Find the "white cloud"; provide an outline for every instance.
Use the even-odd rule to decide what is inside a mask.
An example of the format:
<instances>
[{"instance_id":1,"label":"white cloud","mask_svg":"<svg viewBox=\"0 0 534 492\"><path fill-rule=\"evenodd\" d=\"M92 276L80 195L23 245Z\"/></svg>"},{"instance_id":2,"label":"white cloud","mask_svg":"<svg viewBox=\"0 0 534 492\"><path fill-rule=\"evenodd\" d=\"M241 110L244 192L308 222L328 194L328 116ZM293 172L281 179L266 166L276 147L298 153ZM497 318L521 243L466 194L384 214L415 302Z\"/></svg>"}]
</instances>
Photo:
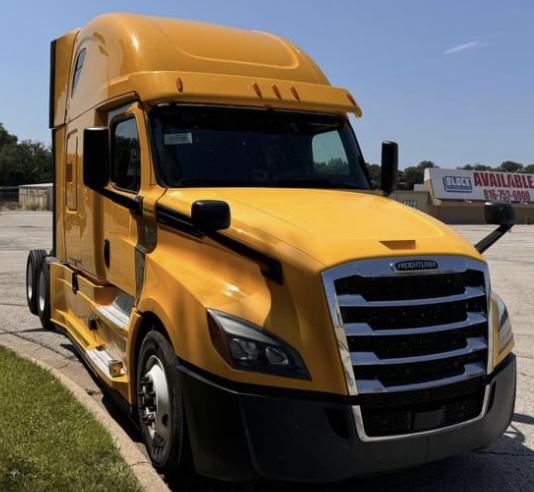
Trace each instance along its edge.
<instances>
[{"instance_id":1,"label":"white cloud","mask_svg":"<svg viewBox=\"0 0 534 492\"><path fill-rule=\"evenodd\" d=\"M467 43L457 45L445 51L445 55L459 53L468 50L476 49L481 48L487 46L489 46L489 43L485 43L481 41L477 40L478 41L474 41Z\"/></svg>"}]
</instances>

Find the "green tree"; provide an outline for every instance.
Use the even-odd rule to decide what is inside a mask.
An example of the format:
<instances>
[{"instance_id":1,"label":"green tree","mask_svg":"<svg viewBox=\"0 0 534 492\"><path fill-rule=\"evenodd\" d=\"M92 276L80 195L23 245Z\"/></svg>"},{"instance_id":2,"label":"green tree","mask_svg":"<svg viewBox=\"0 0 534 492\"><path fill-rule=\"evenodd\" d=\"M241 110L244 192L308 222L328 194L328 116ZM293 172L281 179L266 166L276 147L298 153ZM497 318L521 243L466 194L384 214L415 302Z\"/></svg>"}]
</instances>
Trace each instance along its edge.
<instances>
[{"instance_id":1,"label":"green tree","mask_svg":"<svg viewBox=\"0 0 534 492\"><path fill-rule=\"evenodd\" d=\"M532 174L534 174L534 163L524 166L524 167L520 172Z\"/></svg>"},{"instance_id":2,"label":"green tree","mask_svg":"<svg viewBox=\"0 0 534 492\"><path fill-rule=\"evenodd\" d=\"M9 133L4 127L2 123L0 123L0 150L3 146L11 144L16 144L18 140L16 136Z\"/></svg>"},{"instance_id":3,"label":"green tree","mask_svg":"<svg viewBox=\"0 0 534 492\"><path fill-rule=\"evenodd\" d=\"M336 175L334 174L342 175L346 175L348 172L348 162L340 158L331 158L328 163L322 162L314 164L314 170L319 173L323 174Z\"/></svg>"},{"instance_id":4,"label":"green tree","mask_svg":"<svg viewBox=\"0 0 534 492\"><path fill-rule=\"evenodd\" d=\"M41 144L43 143L26 140L19 143L10 143L0 147L0 186L15 186L23 184L29 184L47 182L51 181L53 175L52 170L53 163L50 149Z\"/></svg>"},{"instance_id":5,"label":"green tree","mask_svg":"<svg viewBox=\"0 0 534 492\"><path fill-rule=\"evenodd\" d=\"M371 185L372 189L378 189L380 188L381 176L381 169L380 165L376 164L372 164L366 163L367 170L371 181Z\"/></svg>"},{"instance_id":6,"label":"green tree","mask_svg":"<svg viewBox=\"0 0 534 492\"><path fill-rule=\"evenodd\" d=\"M511 173L521 172L523 168L523 165L519 163L512 161L506 161L502 163L501 164L496 170L499 171Z\"/></svg>"},{"instance_id":7,"label":"green tree","mask_svg":"<svg viewBox=\"0 0 534 492\"><path fill-rule=\"evenodd\" d=\"M463 166L459 167L457 167L457 169L461 170L465 170L486 171L490 171L495 170L490 166L478 163L474 164L467 164Z\"/></svg>"},{"instance_id":8,"label":"green tree","mask_svg":"<svg viewBox=\"0 0 534 492\"><path fill-rule=\"evenodd\" d=\"M400 179L399 189L409 190L413 190L415 184L423 184L424 178L424 173L425 169L438 167L431 161L426 160L421 162L416 166L412 166L405 168Z\"/></svg>"}]
</instances>

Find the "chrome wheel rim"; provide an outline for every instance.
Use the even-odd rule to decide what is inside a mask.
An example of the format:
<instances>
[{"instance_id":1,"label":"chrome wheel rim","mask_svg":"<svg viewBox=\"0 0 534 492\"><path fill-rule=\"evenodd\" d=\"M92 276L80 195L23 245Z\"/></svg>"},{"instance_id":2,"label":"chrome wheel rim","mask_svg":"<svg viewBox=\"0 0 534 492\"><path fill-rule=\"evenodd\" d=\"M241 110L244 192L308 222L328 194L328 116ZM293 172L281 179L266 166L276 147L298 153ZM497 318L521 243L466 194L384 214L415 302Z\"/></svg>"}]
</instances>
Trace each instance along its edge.
<instances>
[{"instance_id":1,"label":"chrome wheel rim","mask_svg":"<svg viewBox=\"0 0 534 492\"><path fill-rule=\"evenodd\" d=\"M164 441L168 439L170 414L169 391L168 382L162 362L157 356L151 355L146 362L141 381L139 394L140 400L139 404L141 411L141 417L152 440L158 438Z\"/></svg>"}]
</instances>

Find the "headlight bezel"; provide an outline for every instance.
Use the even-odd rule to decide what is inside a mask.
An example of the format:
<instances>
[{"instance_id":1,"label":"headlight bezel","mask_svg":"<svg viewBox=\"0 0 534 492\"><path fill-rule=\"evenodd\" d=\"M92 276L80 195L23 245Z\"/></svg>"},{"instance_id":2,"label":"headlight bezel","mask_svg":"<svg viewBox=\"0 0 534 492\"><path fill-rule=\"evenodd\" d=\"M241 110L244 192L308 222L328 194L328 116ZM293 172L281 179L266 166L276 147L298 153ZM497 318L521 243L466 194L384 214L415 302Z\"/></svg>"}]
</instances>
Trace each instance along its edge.
<instances>
[{"instance_id":1,"label":"headlight bezel","mask_svg":"<svg viewBox=\"0 0 534 492\"><path fill-rule=\"evenodd\" d=\"M222 358L234 369L292 378L311 380L309 372L299 352L286 342L276 335L242 318L214 309L207 309L208 327L213 345ZM276 357L279 357L279 362L275 363Z\"/></svg>"}]
</instances>

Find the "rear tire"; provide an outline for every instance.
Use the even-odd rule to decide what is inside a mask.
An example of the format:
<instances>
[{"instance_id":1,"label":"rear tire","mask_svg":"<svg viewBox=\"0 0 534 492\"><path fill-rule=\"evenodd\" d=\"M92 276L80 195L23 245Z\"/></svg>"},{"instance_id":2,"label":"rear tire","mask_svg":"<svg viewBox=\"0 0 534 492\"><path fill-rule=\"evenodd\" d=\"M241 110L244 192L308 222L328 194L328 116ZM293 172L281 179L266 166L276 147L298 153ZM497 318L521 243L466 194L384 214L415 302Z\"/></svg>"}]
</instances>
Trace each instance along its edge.
<instances>
[{"instance_id":1,"label":"rear tire","mask_svg":"<svg viewBox=\"0 0 534 492\"><path fill-rule=\"evenodd\" d=\"M39 272L46 256L46 250L31 250L28 255L26 269L26 296L28 307L31 313L38 316L38 278Z\"/></svg>"},{"instance_id":2,"label":"rear tire","mask_svg":"<svg viewBox=\"0 0 534 492\"><path fill-rule=\"evenodd\" d=\"M154 467L172 480L184 481L192 476L194 472L185 416L178 368L178 360L170 343L164 335L157 331L150 331L143 340L139 353L137 371L137 405L142 438Z\"/></svg>"},{"instance_id":3,"label":"rear tire","mask_svg":"<svg viewBox=\"0 0 534 492\"><path fill-rule=\"evenodd\" d=\"M37 279L37 313L40 319L43 329L48 330L54 329L54 326L50 319L51 315L50 298L50 283L49 266L45 259L42 262L38 272Z\"/></svg>"}]
</instances>

